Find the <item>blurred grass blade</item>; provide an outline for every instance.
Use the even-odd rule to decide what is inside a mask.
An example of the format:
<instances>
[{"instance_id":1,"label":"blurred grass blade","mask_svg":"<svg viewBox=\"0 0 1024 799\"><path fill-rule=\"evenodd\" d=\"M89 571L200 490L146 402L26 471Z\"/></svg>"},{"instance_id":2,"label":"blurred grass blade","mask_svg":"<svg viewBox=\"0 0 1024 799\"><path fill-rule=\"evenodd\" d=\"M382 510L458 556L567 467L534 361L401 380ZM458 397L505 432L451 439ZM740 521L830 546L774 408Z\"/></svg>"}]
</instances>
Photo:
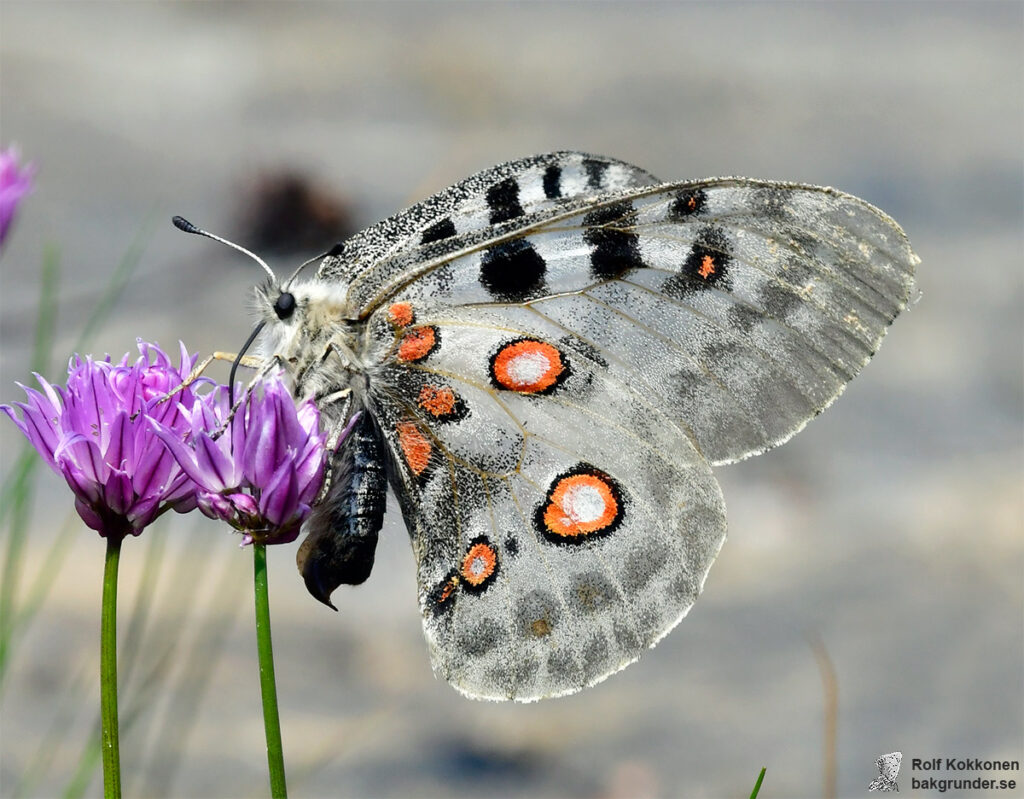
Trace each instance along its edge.
<instances>
[{"instance_id":1,"label":"blurred grass blade","mask_svg":"<svg viewBox=\"0 0 1024 799\"><path fill-rule=\"evenodd\" d=\"M18 612L19 585L32 496L31 479L40 461L32 446L26 442L0 489L0 524L8 522L8 534L0 583L0 697L3 691L15 634L26 627L45 599L46 594L37 594L27 612ZM57 301L60 267L60 249L51 243L44 248L40 282L40 292L32 355L32 371L45 375L50 371L56 334ZM75 343L74 349L79 350L87 345L109 316L136 269L155 228L157 214L151 213L141 226L107 283ZM49 590L54 580L37 580L34 584Z\"/></svg>"},{"instance_id":2,"label":"blurred grass blade","mask_svg":"<svg viewBox=\"0 0 1024 799\"><path fill-rule=\"evenodd\" d=\"M33 491L30 478L38 461L33 448L26 443L12 473L12 478L6 481L0 494L0 522L10 510L9 534L6 543L0 590L0 694L7 670L15 626L19 583ZM57 314L57 287L59 283L60 252L55 246L48 245L44 251L40 282L40 293L32 356L32 370L44 375L51 360Z\"/></svg>"},{"instance_id":3,"label":"blurred grass blade","mask_svg":"<svg viewBox=\"0 0 1024 799\"><path fill-rule=\"evenodd\" d=\"M40 744L21 773L12 794L12 799L23 797L36 797L42 795L39 785L46 776L52 772L54 762L59 756L62 744L73 727L76 714L74 710L80 710L83 706L81 699L85 692L94 682L94 671L89 665L82 663L73 676L64 686L57 699L57 709ZM96 734L97 757L99 753L98 728Z\"/></svg>"},{"instance_id":4,"label":"blurred grass blade","mask_svg":"<svg viewBox=\"0 0 1024 799\"><path fill-rule=\"evenodd\" d=\"M110 277L103 293L93 309L76 341L73 349L77 351L91 343L93 337L110 315L116 303L120 298L136 269L155 230L157 215L151 212L144 221Z\"/></svg>"},{"instance_id":5,"label":"blurred grass blade","mask_svg":"<svg viewBox=\"0 0 1024 799\"><path fill-rule=\"evenodd\" d=\"M762 767L752 792L749 799L755 799L758 795L761 788L762 784L766 771L766 767Z\"/></svg>"},{"instance_id":6,"label":"blurred grass blade","mask_svg":"<svg viewBox=\"0 0 1024 799\"><path fill-rule=\"evenodd\" d=\"M219 588L208 600L201 616L202 622L186 655L182 658L183 666L169 695L168 709L154 737L144 773L145 784L133 791L134 795L151 795L159 790L173 796L172 786L179 769L186 749L189 736L197 721L216 666L229 639L229 633L236 625L239 612L244 605L242 598L246 584L237 551L229 548L224 559L224 567L213 583Z\"/></svg>"}]
</instances>

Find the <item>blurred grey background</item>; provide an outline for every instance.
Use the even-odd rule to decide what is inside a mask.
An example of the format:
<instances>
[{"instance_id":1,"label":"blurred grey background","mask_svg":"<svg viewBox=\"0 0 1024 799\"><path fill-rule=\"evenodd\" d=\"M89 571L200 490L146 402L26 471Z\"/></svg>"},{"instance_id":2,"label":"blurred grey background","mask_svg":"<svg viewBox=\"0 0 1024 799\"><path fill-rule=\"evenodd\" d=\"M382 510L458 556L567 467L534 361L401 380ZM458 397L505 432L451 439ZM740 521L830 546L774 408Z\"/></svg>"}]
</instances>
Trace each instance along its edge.
<instances>
[{"instance_id":1,"label":"blurred grey background","mask_svg":"<svg viewBox=\"0 0 1024 799\"><path fill-rule=\"evenodd\" d=\"M271 581L279 689L292 796L722 797L748 795L760 766L768 768L763 797L821 796L826 766L824 692L813 641L831 656L838 686L838 795L864 797L879 754L901 749L906 796L914 756L1020 758L1024 749L1024 563L1022 485L1024 5L1015 3L632 4L3 2L0 8L0 138L36 164L39 176L2 252L1 400L21 399L14 380L27 381L42 257L47 245L61 251L60 316L53 379L116 265L137 238L145 245L138 270L89 351L121 355L142 338L202 351L237 349L250 328L245 306L260 272L239 255L171 228L174 213L248 245L274 174L306 175L327 217L361 227L483 167L526 154L568 147L617 156L669 180L733 174L834 185L880 206L902 224L920 256L920 302L896 321L879 355L835 406L785 447L718 473L730 511L730 536L691 615L639 663L580 695L522 707L466 700L432 676L417 612L413 560L398 513L390 513L369 583L337 594L338 615L309 599L293 565L294 545L271 552ZM122 762L130 795L239 798L267 793L251 605L251 557L225 529L206 519L175 516L125 547L122 559L122 641L140 604L151 608L122 697ZM71 779L96 716L101 541L76 522L63 481L40 471L21 595L39 574L56 574L56 586L18 647L4 689L0 735L0 794L59 795ZM0 424L4 475L21 445L12 424ZM287 270L333 241L270 261ZM67 524L75 531L62 560L49 547Z\"/></svg>"}]
</instances>

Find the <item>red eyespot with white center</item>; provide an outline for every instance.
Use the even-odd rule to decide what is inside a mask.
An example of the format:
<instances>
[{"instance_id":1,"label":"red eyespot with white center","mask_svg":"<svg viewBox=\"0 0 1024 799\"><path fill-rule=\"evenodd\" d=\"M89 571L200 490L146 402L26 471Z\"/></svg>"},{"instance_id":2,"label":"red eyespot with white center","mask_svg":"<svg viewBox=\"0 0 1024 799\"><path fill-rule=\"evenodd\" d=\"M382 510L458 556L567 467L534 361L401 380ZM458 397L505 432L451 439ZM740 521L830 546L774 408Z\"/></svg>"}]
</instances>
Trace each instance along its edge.
<instances>
[{"instance_id":1,"label":"red eyespot with white center","mask_svg":"<svg viewBox=\"0 0 1024 799\"><path fill-rule=\"evenodd\" d=\"M582 464L555 478L550 487L545 502L537 508L535 523L538 529L546 539L554 543L579 543L611 532L620 524L624 513L624 501L622 492L617 482L606 473L586 464Z\"/></svg>"},{"instance_id":2,"label":"red eyespot with white center","mask_svg":"<svg viewBox=\"0 0 1024 799\"><path fill-rule=\"evenodd\" d=\"M496 576L498 569L498 552L485 536L481 536L472 540L462 561L459 571L459 576L466 590L474 593L478 593L486 589Z\"/></svg>"},{"instance_id":3,"label":"red eyespot with white center","mask_svg":"<svg viewBox=\"0 0 1024 799\"><path fill-rule=\"evenodd\" d=\"M533 339L519 339L502 346L492 357L490 363L490 373L492 381L498 388L529 394L550 393L570 375L568 361L560 350L549 343Z\"/></svg>"}]
</instances>

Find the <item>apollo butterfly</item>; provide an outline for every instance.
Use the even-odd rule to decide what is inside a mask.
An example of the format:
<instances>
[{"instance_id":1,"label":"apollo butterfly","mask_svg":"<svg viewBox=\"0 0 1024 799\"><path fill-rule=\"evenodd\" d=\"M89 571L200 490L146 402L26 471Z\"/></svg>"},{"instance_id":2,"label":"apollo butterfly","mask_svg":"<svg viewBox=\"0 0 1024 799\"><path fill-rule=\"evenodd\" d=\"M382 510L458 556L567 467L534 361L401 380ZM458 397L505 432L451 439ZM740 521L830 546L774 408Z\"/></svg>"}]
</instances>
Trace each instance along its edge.
<instances>
[{"instance_id":1,"label":"apollo butterfly","mask_svg":"<svg viewBox=\"0 0 1024 799\"><path fill-rule=\"evenodd\" d=\"M865 201L829 188L728 177L666 184L622 161L575 152L556 152L494 166L352 237L328 252L311 278L273 279L258 290L264 362L283 365L299 398L315 398L331 430L349 429L333 458L329 488L314 510L297 560L310 592L324 603L340 584L359 584L370 574L389 483L399 501L416 558L423 624L434 669L462 693L476 698L530 700L573 693L625 667L672 629L692 607L726 535L725 505L710 467L743 459L786 441L836 398L876 351L888 327L909 301L917 259L898 224Z\"/></svg>"}]
</instances>

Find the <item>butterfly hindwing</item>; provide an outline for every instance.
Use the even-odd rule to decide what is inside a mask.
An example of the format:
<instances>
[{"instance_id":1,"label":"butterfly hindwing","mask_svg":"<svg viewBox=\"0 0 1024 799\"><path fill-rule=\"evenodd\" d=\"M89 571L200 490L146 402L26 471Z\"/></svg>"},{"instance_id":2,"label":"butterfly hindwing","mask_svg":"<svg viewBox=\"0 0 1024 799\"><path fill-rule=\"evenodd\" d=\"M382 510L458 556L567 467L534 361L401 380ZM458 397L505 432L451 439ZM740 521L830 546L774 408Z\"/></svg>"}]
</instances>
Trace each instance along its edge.
<instances>
[{"instance_id":1,"label":"butterfly hindwing","mask_svg":"<svg viewBox=\"0 0 1024 799\"><path fill-rule=\"evenodd\" d=\"M596 354L522 308L424 310L417 314L417 325L434 329L439 346L423 357L407 361L398 356L408 330L399 333L390 361L373 375L375 410L391 448L398 490L417 559L421 609L435 669L462 691L476 697L528 700L574 692L624 667L671 629L692 605L725 535L724 509L716 480L685 434L642 394L611 377Z\"/></svg>"}]
</instances>

